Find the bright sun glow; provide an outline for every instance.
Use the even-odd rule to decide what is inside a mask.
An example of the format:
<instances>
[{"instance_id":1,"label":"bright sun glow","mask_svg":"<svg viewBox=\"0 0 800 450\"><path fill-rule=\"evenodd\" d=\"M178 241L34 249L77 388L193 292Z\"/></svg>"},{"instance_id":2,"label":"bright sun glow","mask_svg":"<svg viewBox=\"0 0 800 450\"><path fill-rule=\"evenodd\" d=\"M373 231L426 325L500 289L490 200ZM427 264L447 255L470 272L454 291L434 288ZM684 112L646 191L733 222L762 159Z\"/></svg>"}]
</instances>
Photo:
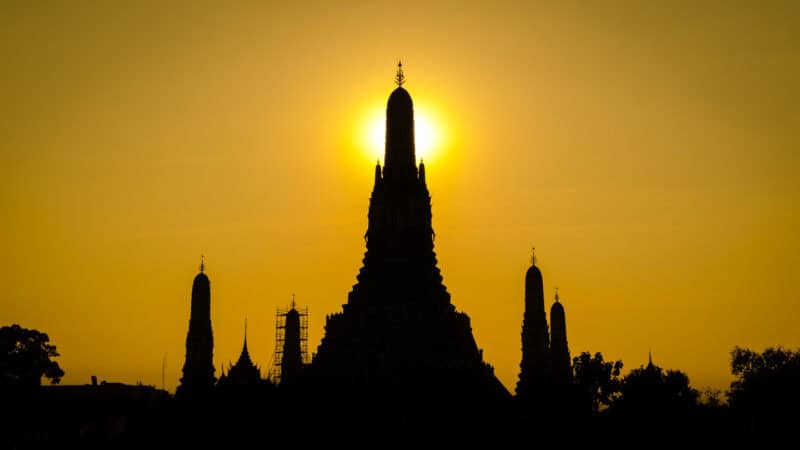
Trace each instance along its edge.
<instances>
[{"instance_id":1,"label":"bright sun glow","mask_svg":"<svg viewBox=\"0 0 800 450\"><path fill-rule=\"evenodd\" d=\"M443 127L435 120L433 115L428 113L425 109L415 107L414 115L415 133L415 144L417 160L423 159L429 161L436 159L440 155L443 145ZM373 159L383 160L385 140L385 111L381 110L369 116L364 123L364 128L362 132L364 148Z\"/></svg>"}]
</instances>

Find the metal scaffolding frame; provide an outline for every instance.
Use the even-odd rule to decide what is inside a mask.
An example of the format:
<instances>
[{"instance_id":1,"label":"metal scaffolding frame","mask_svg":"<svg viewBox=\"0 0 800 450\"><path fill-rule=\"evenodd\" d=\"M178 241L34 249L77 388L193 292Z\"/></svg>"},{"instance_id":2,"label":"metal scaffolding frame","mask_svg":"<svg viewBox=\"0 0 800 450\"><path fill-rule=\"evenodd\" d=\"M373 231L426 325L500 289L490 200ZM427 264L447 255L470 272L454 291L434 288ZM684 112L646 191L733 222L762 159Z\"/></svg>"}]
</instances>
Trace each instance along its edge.
<instances>
[{"instance_id":1,"label":"metal scaffolding frame","mask_svg":"<svg viewBox=\"0 0 800 450\"><path fill-rule=\"evenodd\" d=\"M273 353L272 362L267 378L275 384L280 384L281 378L281 366L285 341L285 335L286 317L289 311L295 309L298 313L300 321L300 342L302 362L305 365L310 363L310 356L308 352L308 307L301 309L296 308L293 301L292 307L286 308L276 308L275 335L275 345Z\"/></svg>"}]
</instances>

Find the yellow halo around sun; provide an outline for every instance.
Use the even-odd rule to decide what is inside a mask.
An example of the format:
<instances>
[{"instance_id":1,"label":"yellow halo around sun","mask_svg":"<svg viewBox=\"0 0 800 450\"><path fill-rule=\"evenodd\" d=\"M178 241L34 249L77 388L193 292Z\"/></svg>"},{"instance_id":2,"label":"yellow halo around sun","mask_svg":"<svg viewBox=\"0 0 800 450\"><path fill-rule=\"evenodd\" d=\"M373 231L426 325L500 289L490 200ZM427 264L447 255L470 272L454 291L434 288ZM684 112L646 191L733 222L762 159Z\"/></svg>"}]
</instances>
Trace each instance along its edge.
<instances>
[{"instance_id":1,"label":"yellow halo around sun","mask_svg":"<svg viewBox=\"0 0 800 450\"><path fill-rule=\"evenodd\" d=\"M424 107L414 107L415 146L417 160L434 161L442 154L444 140L444 129L437 117ZM361 133L362 149L373 159L382 160L384 155L386 125L385 120L385 111L379 110L370 114L363 122Z\"/></svg>"}]
</instances>

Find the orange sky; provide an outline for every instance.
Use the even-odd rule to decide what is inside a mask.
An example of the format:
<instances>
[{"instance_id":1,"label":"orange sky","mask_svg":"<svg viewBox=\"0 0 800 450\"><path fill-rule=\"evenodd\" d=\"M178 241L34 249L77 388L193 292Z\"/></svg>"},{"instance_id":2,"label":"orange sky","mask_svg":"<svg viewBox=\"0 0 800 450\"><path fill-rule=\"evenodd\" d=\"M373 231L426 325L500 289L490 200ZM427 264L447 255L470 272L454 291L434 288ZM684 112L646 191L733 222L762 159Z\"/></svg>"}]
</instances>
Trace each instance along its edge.
<instances>
[{"instance_id":1,"label":"orange sky","mask_svg":"<svg viewBox=\"0 0 800 450\"><path fill-rule=\"evenodd\" d=\"M296 2L279 6L231 5L227 2L139 3L133 5L0 6L0 213L0 325L15 323L45 331L60 350L65 383L87 383L92 373L105 380L160 385L162 358L166 357L166 388L175 388L183 360L191 284L203 253L211 281L216 366L237 359L247 316L250 352L266 373L273 348L274 308L289 304L292 292L310 311L310 349L319 345L325 315L340 309L360 267L376 151L362 148L364 123L385 107L398 57L405 62L407 86L418 107L437 116L444 138L426 161L440 267L456 308L469 313L477 341L505 385L512 391L518 372L524 279L532 245L536 246L549 306L556 285L566 309L570 351L599 351L634 368L645 362L650 348L657 364L686 371L695 387L728 387L728 353L735 344L760 350L769 345L800 346L800 248L798 215L800 126L800 12L795 2L777 3L613 2L596 6L555 2L551 5L387 2Z\"/></svg>"}]
</instances>

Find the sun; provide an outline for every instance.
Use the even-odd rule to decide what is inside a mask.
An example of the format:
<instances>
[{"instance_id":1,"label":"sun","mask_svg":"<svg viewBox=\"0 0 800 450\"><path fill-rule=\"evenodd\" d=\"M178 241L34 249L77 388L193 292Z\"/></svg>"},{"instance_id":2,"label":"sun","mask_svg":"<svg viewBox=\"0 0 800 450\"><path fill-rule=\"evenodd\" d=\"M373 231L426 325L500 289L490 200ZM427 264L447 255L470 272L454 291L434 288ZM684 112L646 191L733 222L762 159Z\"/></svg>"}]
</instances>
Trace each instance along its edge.
<instances>
[{"instance_id":1,"label":"sun","mask_svg":"<svg viewBox=\"0 0 800 450\"><path fill-rule=\"evenodd\" d=\"M444 138L443 127L437 116L424 107L414 107L414 120L415 146L417 160L433 161L442 153ZM372 160L383 158L384 153L386 126L385 121L385 111L381 110L373 111L363 123L362 138L362 146Z\"/></svg>"}]
</instances>

